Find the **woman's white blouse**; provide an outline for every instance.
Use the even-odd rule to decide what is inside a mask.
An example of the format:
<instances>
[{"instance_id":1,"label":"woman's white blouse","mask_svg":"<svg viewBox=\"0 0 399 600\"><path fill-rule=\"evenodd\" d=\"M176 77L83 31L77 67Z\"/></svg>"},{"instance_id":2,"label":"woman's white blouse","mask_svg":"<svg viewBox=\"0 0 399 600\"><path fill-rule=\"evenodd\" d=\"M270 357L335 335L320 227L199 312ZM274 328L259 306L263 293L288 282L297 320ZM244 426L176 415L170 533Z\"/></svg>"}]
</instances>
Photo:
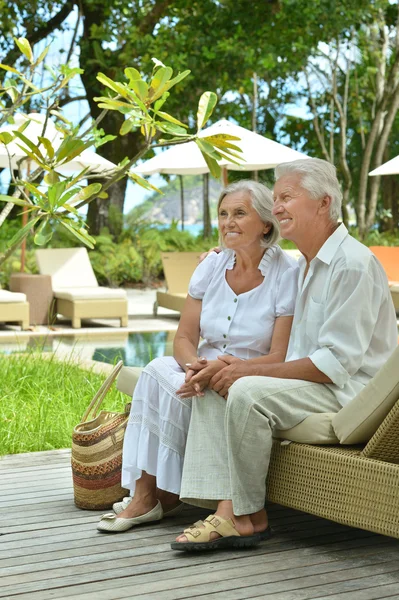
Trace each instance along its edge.
<instances>
[{"instance_id":1,"label":"woman's white blouse","mask_svg":"<svg viewBox=\"0 0 399 600\"><path fill-rule=\"evenodd\" d=\"M297 262L285 253L276 245L268 249L264 254L259 265L259 269L264 277L263 282L255 288L242 294L235 294L226 281L226 270L233 269L235 262L235 253L227 249L218 254L210 253L205 260L198 265L191 279L188 292L191 297L202 300L202 308L200 322L200 334L203 339L199 347L199 353L210 359L216 358L219 354L230 354L245 360L269 353L276 317L293 315L297 291L298 269Z\"/></svg>"}]
</instances>

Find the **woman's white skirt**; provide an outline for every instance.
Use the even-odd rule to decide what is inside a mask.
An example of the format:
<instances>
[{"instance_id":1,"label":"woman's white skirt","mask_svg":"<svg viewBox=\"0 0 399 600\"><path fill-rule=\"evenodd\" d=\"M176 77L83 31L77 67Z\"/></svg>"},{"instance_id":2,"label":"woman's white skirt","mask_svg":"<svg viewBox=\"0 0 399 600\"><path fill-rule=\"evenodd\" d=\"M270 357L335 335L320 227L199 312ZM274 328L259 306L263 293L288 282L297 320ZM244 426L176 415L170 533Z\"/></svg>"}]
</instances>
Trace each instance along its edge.
<instances>
[{"instance_id":1,"label":"woman's white skirt","mask_svg":"<svg viewBox=\"0 0 399 600\"><path fill-rule=\"evenodd\" d=\"M176 396L176 392L184 382L185 374L173 357L162 357L151 361L142 372L134 391L130 416L124 439L122 471L122 486L134 493L136 480L140 478L143 471L156 477L158 488L176 494L180 493L181 480L185 448L191 413L191 399L181 399Z\"/></svg>"}]
</instances>

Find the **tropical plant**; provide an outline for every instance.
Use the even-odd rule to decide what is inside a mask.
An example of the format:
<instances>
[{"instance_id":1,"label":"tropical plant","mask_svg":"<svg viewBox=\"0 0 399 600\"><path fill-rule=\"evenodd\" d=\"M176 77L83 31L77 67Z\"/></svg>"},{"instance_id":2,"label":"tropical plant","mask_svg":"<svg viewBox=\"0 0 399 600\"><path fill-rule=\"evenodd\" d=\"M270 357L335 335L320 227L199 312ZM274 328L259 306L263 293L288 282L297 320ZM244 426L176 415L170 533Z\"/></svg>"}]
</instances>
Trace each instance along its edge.
<instances>
[{"instance_id":1,"label":"tropical plant","mask_svg":"<svg viewBox=\"0 0 399 600\"><path fill-rule=\"evenodd\" d=\"M0 200L8 205L0 220L4 218L13 205L21 206L30 218L11 240L7 250L0 258L0 266L33 230L36 245L46 245L51 240L55 225L65 228L81 243L93 249L95 239L88 233L85 221L78 209L97 198L106 198L108 187L126 176L147 189L157 189L131 170L136 161L149 149L193 140L197 143L212 173L219 177L220 171L217 161L225 156L229 161L238 162L240 150L233 142L239 138L226 135L197 138L198 134L211 115L217 101L216 94L208 91L202 94L198 105L196 134L188 133L186 125L162 109L169 97L171 88L188 76L188 70L173 76L173 70L156 59L148 81L134 66L124 69L124 81L116 81L99 72L96 79L105 87L104 95L94 98L101 111L97 119L83 132L64 117L59 108L60 95L67 84L83 70L62 64L58 71L52 70L52 79L45 87L37 87L35 80L35 72L47 55L49 46L36 59L28 41L21 37L15 42L28 64L25 70L1 64L0 68L6 72L0 91L0 127L6 123L7 127L0 131L0 140L8 153L14 188L13 195L1 195ZM88 166L73 176L62 174L62 168L94 144L112 143L115 136L104 136L99 127L103 118L112 111L124 117L118 135L123 136L133 130L140 131L143 138L143 145L135 155L126 157L113 169L108 172L105 183L93 181L99 178ZM45 113L43 129L36 142L23 133L34 117L27 118L21 125L15 122L15 113L33 99ZM17 163L18 175L13 174L12 153L13 144L25 153ZM48 126L54 116L60 137L57 145L48 134Z\"/></svg>"}]
</instances>

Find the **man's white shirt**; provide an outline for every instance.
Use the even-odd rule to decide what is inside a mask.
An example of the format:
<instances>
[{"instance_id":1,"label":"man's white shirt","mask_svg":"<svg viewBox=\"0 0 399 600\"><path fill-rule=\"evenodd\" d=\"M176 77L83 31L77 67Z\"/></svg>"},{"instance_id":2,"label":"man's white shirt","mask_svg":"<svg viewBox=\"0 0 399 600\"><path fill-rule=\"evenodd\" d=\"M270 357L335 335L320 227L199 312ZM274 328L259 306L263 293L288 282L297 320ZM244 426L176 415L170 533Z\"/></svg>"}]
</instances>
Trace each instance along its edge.
<instances>
[{"instance_id":1,"label":"man's white shirt","mask_svg":"<svg viewBox=\"0 0 399 600\"><path fill-rule=\"evenodd\" d=\"M349 235L345 226L341 224L327 240L311 262L305 278L306 261L303 257L299 261L299 284L294 317L286 361L309 357L316 367L330 378L333 383L328 385L335 392L337 399L342 406L352 400L385 363L398 344L398 337L396 316L384 269L369 249Z\"/></svg>"}]
</instances>

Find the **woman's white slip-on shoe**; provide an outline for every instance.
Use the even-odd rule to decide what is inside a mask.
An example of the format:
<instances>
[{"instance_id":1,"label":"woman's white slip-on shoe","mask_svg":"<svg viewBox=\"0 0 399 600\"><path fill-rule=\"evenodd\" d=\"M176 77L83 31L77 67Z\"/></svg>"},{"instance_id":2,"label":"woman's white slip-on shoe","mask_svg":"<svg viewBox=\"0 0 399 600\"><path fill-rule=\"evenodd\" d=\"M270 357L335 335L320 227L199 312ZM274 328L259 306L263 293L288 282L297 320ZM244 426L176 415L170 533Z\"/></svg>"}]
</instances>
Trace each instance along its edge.
<instances>
[{"instance_id":1,"label":"woman's white slip-on shoe","mask_svg":"<svg viewBox=\"0 0 399 600\"><path fill-rule=\"evenodd\" d=\"M117 515L127 508L130 503L132 499L131 497L123 497L123 501L114 503L112 508L115 514ZM164 518L177 516L183 511L184 507L184 503L180 503L174 508L168 511L165 511L163 515Z\"/></svg>"},{"instance_id":2,"label":"woman's white slip-on shoe","mask_svg":"<svg viewBox=\"0 0 399 600\"><path fill-rule=\"evenodd\" d=\"M163 512L161 503L158 501L156 506L152 510L145 514L132 518L118 518L116 514L112 513L104 514L97 526L97 528L100 532L115 533L123 532L128 530L135 526L151 522L160 521L163 517Z\"/></svg>"}]
</instances>

